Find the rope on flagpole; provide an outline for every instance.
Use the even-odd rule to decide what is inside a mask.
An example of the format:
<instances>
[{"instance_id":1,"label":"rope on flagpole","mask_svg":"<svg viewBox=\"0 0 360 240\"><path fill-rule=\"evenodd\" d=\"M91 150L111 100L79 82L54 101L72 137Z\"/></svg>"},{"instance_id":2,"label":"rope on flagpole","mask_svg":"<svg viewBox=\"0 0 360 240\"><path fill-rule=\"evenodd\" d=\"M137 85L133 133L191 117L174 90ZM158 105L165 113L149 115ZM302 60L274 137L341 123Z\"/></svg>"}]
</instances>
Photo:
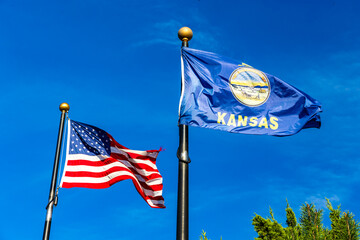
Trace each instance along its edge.
<instances>
[{"instance_id":1,"label":"rope on flagpole","mask_svg":"<svg viewBox=\"0 0 360 240\"><path fill-rule=\"evenodd\" d=\"M64 163L64 152L66 152L66 146L67 138L66 136L64 141L62 141L62 143L60 157L59 168L57 182L57 191L58 191L61 179L61 177L60 177ZM64 124L64 135L67 136L66 134L68 130L68 128L67 124ZM66 113L66 117L69 121L68 113Z\"/></svg>"},{"instance_id":2,"label":"rope on flagpole","mask_svg":"<svg viewBox=\"0 0 360 240\"><path fill-rule=\"evenodd\" d=\"M65 137L65 141L62 141L62 143L60 155L59 168L57 180L57 186L54 198L54 206L57 206L58 200L58 196L60 185L62 169L64 165L64 151L66 154L66 147L67 137ZM64 124L64 135L67 136L68 126L67 124ZM65 118L69 120L68 114L67 112Z\"/></svg>"}]
</instances>

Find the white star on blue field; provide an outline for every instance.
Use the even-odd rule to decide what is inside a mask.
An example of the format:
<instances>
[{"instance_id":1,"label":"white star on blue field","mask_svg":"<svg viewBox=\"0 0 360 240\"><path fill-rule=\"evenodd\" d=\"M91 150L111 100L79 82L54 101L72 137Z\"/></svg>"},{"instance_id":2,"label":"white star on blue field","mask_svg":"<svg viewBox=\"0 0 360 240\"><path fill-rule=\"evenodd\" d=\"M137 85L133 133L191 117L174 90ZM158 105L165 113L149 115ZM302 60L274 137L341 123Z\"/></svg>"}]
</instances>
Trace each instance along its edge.
<instances>
[{"instance_id":1,"label":"white star on blue field","mask_svg":"<svg viewBox=\"0 0 360 240\"><path fill-rule=\"evenodd\" d=\"M165 149L157 157L157 166L163 178L166 209L151 209L138 193L130 180L120 182L107 189L88 189L82 188L60 189L58 205L54 207L50 239L122 240L154 239L161 240L176 239L176 225L178 160L176 154L178 143L178 108L181 84L180 53L181 42L176 34L183 25L190 27L194 34L188 45L192 48L212 52L241 61L267 73L274 75L305 92L322 103L322 129L306 129L293 136L279 137L234 134L202 128L189 127L189 149L191 161L189 171L189 189L190 239L198 239L203 228L212 240L251 239L257 236L250 222L256 213L266 217L271 205L276 219L285 226L286 198L298 217L300 205L308 201L325 210L325 225L330 226L325 205L325 197L330 199L333 204L354 213L356 219L360 221L360 154L360 106L360 5L358 1L211 1L198 0L188 1L17 1L2 0L0 4L0 55L2 148L1 195L2 217L0 221L0 239L40 239L43 233L60 117L59 105L64 101L70 104L69 118L103 129L114 137L120 144L135 150Z\"/></svg>"}]
</instances>

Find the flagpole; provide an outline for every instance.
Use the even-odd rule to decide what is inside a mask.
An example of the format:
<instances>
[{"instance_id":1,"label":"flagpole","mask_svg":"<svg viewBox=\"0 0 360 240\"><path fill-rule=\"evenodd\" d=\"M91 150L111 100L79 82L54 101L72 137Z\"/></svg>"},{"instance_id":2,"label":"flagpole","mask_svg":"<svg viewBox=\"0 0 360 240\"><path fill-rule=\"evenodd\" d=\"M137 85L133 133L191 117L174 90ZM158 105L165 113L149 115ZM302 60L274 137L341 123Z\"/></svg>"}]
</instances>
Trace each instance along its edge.
<instances>
[{"instance_id":1,"label":"flagpole","mask_svg":"<svg viewBox=\"0 0 360 240\"><path fill-rule=\"evenodd\" d=\"M53 206L55 205L56 207L56 199L55 201L56 196L55 194L58 171L59 161L61 149L63 132L66 113L69 111L70 107L67 103L63 103L61 104L60 104L59 108L61 112L61 116L57 143L55 157L51 182L49 198L47 208L46 206L47 212L43 235L43 240L48 240L50 235L50 231L52 216Z\"/></svg>"},{"instance_id":2,"label":"flagpole","mask_svg":"<svg viewBox=\"0 0 360 240\"><path fill-rule=\"evenodd\" d=\"M176 240L189 240L188 232L189 228L188 199L188 176L189 166L190 160L188 152L188 126L180 124L179 127L179 147L177 152L177 156L179 160L178 186L177 224ZM188 47L188 41L190 41L193 35L192 30L187 27L182 27L178 32L178 36L182 43L182 47Z\"/></svg>"}]
</instances>

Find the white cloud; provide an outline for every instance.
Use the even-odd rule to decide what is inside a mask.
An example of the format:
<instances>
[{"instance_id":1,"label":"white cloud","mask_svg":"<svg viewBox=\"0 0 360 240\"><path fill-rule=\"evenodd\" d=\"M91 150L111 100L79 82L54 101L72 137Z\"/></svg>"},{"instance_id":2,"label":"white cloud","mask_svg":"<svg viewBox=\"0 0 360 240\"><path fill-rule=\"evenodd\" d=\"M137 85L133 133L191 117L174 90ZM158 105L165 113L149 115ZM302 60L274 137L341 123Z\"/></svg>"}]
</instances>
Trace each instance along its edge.
<instances>
[{"instance_id":1,"label":"white cloud","mask_svg":"<svg viewBox=\"0 0 360 240\"><path fill-rule=\"evenodd\" d=\"M332 204L333 205L338 205L339 201L340 203L340 198L336 195L334 195L330 196L330 197L323 194L318 194L311 196L307 198L306 197L306 202L310 204L314 204L317 209L327 209L327 203L326 198L328 198Z\"/></svg>"},{"instance_id":2,"label":"white cloud","mask_svg":"<svg viewBox=\"0 0 360 240\"><path fill-rule=\"evenodd\" d=\"M182 15L178 17L177 14L173 14L169 20L155 23L145 28L144 32L140 33L144 38L145 40L136 42L132 44L132 47L146 47L154 45L163 44L177 46L181 45L177 35L178 30L182 27L186 26L192 29L194 34L193 39L196 39L196 46L201 49L211 51L217 51L221 45L218 42L218 34L220 31L209 23L206 17L202 15L197 9L192 9L186 13L181 13ZM187 19L184 21L181 19Z\"/></svg>"},{"instance_id":3,"label":"white cloud","mask_svg":"<svg viewBox=\"0 0 360 240\"><path fill-rule=\"evenodd\" d=\"M134 47L147 47L153 45L163 44L172 45L180 45L180 42L177 37L177 32L179 28L180 30L181 24L181 23L173 19L170 20L165 22L158 22L154 24L145 32L144 37L145 35L145 40L143 41L136 42L131 45Z\"/></svg>"}]
</instances>

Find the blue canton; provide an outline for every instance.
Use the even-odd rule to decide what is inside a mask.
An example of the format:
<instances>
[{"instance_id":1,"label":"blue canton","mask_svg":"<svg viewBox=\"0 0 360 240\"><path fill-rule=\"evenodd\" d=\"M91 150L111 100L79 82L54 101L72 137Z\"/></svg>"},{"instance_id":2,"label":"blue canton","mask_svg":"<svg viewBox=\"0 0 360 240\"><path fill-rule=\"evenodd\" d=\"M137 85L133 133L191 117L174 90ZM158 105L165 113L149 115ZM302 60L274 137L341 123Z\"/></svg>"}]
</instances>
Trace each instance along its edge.
<instances>
[{"instance_id":1,"label":"blue canton","mask_svg":"<svg viewBox=\"0 0 360 240\"><path fill-rule=\"evenodd\" d=\"M99 155L110 156L111 151L110 148L110 143L111 141L106 132L103 130L93 126L71 120L70 120L70 125L69 154L84 154L92 156Z\"/></svg>"}]
</instances>

